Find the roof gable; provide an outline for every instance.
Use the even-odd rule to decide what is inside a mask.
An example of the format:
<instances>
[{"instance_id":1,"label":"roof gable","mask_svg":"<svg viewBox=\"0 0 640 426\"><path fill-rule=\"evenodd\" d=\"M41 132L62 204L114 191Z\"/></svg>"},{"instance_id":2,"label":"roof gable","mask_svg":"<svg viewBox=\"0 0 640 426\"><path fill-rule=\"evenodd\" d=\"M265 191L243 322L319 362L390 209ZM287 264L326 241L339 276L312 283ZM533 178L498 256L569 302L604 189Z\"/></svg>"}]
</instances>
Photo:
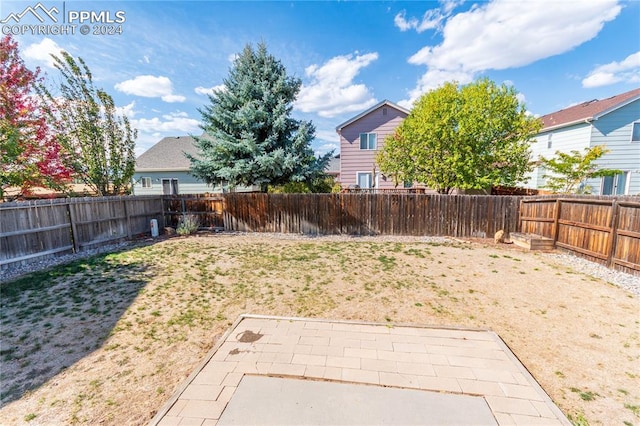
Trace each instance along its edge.
<instances>
[{"instance_id":1,"label":"roof gable","mask_svg":"<svg viewBox=\"0 0 640 426\"><path fill-rule=\"evenodd\" d=\"M136 171L165 170L190 170L190 162L184 153L199 157L199 153L192 136L178 136L176 137L165 137L142 154L136 160Z\"/></svg>"},{"instance_id":2,"label":"roof gable","mask_svg":"<svg viewBox=\"0 0 640 426\"><path fill-rule=\"evenodd\" d=\"M540 118L543 124L543 131L563 127L582 122L595 120L636 100L640 99L640 88L601 100L596 99L572 106L568 108L545 115Z\"/></svg>"},{"instance_id":3,"label":"roof gable","mask_svg":"<svg viewBox=\"0 0 640 426\"><path fill-rule=\"evenodd\" d=\"M393 108L405 114L409 115L410 111L396 104L389 101L390 100L385 100L370 108L350 119L342 123L336 127L336 131L339 132L345 127L351 124L376 110L385 106Z\"/></svg>"}]
</instances>

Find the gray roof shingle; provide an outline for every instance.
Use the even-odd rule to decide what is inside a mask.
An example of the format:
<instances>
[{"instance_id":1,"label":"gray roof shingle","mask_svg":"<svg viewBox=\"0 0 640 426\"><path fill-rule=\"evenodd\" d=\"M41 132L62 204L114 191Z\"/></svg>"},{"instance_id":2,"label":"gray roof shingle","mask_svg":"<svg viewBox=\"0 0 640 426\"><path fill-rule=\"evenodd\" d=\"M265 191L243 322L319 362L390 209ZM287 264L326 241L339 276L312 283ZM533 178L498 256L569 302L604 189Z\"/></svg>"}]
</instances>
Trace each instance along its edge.
<instances>
[{"instance_id":1,"label":"gray roof shingle","mask_svg":"<svg viewBox=\"0 0 640 426\"><path fill-rule=\"evenodd\" d=\"M195 140L190 136L179 136L175 137L165 137L141 155L136 160L136 171L169 170L188 170L190 167L190 162L185 155L185 153L195 156L197 158L199 154L198 150L194 144Z\"/></svg>"},{"instance_id":2,"label":"gray roof shingle","mask_svg":"<svg viewBox=\"0 0 640 426\"><path fill-rule=\"evenodd\" d=\"M543 124L542 132L551 129L561 127L585 120L590 121L629 103L640 98L640 88L639 88L605 99L600 100L596 99L578 104L543 116L540 118Z\"/></svg>"}]
</instances>

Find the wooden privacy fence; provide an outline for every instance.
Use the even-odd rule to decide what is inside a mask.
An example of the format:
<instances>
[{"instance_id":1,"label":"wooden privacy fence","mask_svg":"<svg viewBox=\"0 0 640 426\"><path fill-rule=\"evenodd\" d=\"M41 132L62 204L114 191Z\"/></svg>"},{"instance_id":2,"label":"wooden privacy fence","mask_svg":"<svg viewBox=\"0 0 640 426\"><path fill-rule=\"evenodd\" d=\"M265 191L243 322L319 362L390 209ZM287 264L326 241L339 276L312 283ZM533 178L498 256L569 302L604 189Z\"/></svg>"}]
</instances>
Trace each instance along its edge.
<instances>
[{"instance_id":1,"label":"wooden privacy fence","mask_svg":"<svg viewBox=\"0 0 640 426\"><path fill-rule=\"evenodd\" d=\"M521 232L537 234L553 239L557 247L571 251L586 258L629 273L640 275L640 199L635 197L556 197L530 198L522 199L520 210Z\"/></svg>"},{"instance_id":2,"label":"wooden privacy fence","mask_svg":"<svg viewBox=\"0 0 640 426\"><path fill-rule=\"evenodd\" d=\"M410 235L472 237L492 237L496 231L503 229L507 233L518 230L519 197L508 197L461 195L400 194L283 194L229 193L224 195L224 226L226 230L241 231L315 234L392 235Z\"/></svg>"},{"instance_id":3,"label":"wooden privacy fence","mask_svg":"<svg viewBox=\"0 0 640 426\"><path fill-rule=\"evenodd\" d=\"M198 195L192 195L166 196L162 197L164 226L178 227L181 216L186 215L196 216L198 220L200 227L218 229L224 229L224 220L223 216L224 204L224 199L222 195L196 194Z\"/></svg>"},{"instance_id":4,"label":"wooden privacy fence","mask_svg":"<svg viewBox=\"0 0 640 426\"><path fill-rule=\"evenodd\" d=\"M0 267L21 261L36 260L40 257L68 252L77 252L104 244L132 237L137 234L150 232L150 219L162 220L162 201L160 197L110 197L74 198L7 203L0 204Z\"/></svg>"}]
</instances>

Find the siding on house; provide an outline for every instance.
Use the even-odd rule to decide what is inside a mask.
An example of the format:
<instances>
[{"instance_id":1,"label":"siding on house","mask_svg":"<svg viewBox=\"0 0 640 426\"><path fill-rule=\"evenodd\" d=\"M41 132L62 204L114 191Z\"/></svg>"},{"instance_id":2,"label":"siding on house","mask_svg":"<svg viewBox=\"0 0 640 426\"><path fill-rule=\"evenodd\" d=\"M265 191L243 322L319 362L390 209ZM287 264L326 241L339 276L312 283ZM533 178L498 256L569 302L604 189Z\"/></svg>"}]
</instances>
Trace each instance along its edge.
<instances>
[{"instance_id":1,"label":"siding on house","mask_svg":"<svg viewBox=\"0 0 640 426\"><path fill-rule=\"evenodd\" d=\"M631 142L633 123L640 122L640 88L602 100L593 100L546 115L541 118L544 127L537 137L531 148L533 162L541 156L553 157L556 151L568 152L572 150L584 151L584 149L599 145L605 145L610 152L606 154L595 163L601 168L618 169L627 173L627 180L624 193L631 195L640 195L640 142ZM541 188L545 183L542 176L545 172L540 168L535 168L523 186L530 188ZM590 187L593 194L601 195L603 178L588 179L586 185ZM553 143L551 148L547 148L549 134Z\"/></svg>"},{"instance_id":2,"label":"siding on house","mask_svg":"<svg viewBox=\"0 0 640 426\"><path fill-rule=\"evenodd\" d=\"M591 132L591 124L584 122L564 128L542 132L537 135L531 145L531 160L536 161L542 156L546 158L554 157L556 151L568 152L574 150L582 151L589 146L589 140ZM532 172L527 175L525 183L522 187L529 188L539 188L545 185L545 180L543 176L546 172L542 167L536 167ZM548 148L549 137L551 137L551 148Z\"/></svg>"},{"instance_id":3,"label":"siding on house","mask_svg":"<svg viewBox=\"0 0 640 426\"><path fill-rule=\"evenodd\" d=\"M163 190L162 179L178 179L178 194L198 194L210 192L222 192L222 188L208 185L194 177L185 171L166 170L168 171L146 171L136 172L133 177L133 191L134 195L163 195ZM148 177L151 181L151 188L142 186L142 177Z\"/></svg>"},{"instance_id":4,"label":"siding on house","mask_svg":"<svg viewBox=\"0 0 640 426\"><path fill-rule=\"evenodd\" d=\"M337 130L340 135L340 181L343 189L357 184L357 173L372 173L375 167L376 173L380 172L378 167L375 163L375 156L382 148L386 137L393 134L398 125L407 117L408 113L387 101L383 101L366 113L343 127L339 126ZM360 150L360 133L376 133L376 150ZM385 179L381 174L376 187L380 189L391 189L395 187L392 178Z\"/></svg>"},{"instance_id":5,"label":"siding on house","mask_svg":"<svg viewBox=\"0 0 640 426\"><path fill-rule=\"evenodd\" d=\"M640 99L636 101L609 113L594 121L591 131L591 147L598 145L605 145L610 152L598 160L597 164L602 168L616 169L628 172L629 183L627 195L640 195L640 142L631 142L633 122L640 122ZM602 178L588 180L588 184L594 189L594 193L600 194Z\"/></svg>"},{"instance_id":6,"label":"siding on house","mask_svg":"<svg viewBox=\"0 0 640 426\"><path fill-rule=\"evenodd\" d=\"M134 195L163 195L163 179L177 179L177 194L186 194L219 193L224 192L222 186L218 185L214 187L197 178L190 174L190 162L185 154L189 154L199 158L199 153L191 136L180 136L176 137L165 137L136 159L136 165L132 187ZM234 188L234 192L252 192L261 190L259 186L240 187ZM151 187L143 187L142 178L151 178Z\"/></svg>"}]
</instances>

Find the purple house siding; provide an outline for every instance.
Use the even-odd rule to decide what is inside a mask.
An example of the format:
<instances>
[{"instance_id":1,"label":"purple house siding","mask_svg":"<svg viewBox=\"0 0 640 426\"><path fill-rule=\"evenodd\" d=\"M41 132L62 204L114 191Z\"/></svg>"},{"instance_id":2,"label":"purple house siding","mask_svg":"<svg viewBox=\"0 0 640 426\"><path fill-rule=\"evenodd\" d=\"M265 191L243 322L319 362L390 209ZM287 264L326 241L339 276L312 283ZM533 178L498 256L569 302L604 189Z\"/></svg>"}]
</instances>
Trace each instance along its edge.
<instances>
[{"instance_id":1,"label":"purple house siding","mask_svg":"<svg viewBox=\"0 0 640 426\"><path fill-rule=\"evenodd\" d=\"M388 101L383 101L370 109L338 126L336 130L340 136L340 180L343 188L358 184L358 174L369 173L372 177L374 168L379 175L379 168L375 163L375 156L382 148L386 137L393 134L398 125L407 117L409 111ZM376 144L375 149L360 149L360 137L361 133L376 133ZM381 189L391 189L395 187L392 178L386 179L380 174L375 187Z\"/></svg>"}]
</instances>

